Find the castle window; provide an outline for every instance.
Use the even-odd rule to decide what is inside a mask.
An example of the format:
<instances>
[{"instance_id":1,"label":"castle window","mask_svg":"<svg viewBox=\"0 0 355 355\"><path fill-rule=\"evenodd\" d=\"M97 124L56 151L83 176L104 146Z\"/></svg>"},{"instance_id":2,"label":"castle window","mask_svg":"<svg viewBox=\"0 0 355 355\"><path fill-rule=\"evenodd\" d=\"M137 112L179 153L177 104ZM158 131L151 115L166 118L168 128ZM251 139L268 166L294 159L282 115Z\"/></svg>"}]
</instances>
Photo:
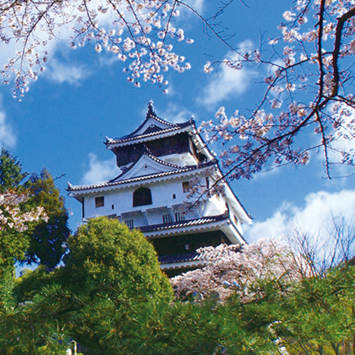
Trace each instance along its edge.
<instances>
[{"instance_id":1,"label":"castle window","mask_svg":"<svg viewBox=\"0 0 355 355\"><path fill-rule=\"evenodd\" d=\"M105 206L104 205L104 196L99 196L101 197L95 197L95 206L96 208L101 207Z\"/></svg>"},{"instance_id":2,"label":"castle window","mask_svg":"<svg viewBox=\"0 0 355 355\"><path fill-rule=\"evenodd\" d=\"M189 192L191 187L190 186L190 182L188 181L186 181L182 183L183 192L185 193Z\"/></svg>"},{"instance_id":3,"label":"castle window","mask_svg":"<svg viewBox=\"0 0 355 355\"><path fill-rule=\"evenodd\" d=\"M164 215L163 216L163 222L164 224L169 223L173 222L172 221L171 215L170 214L166 214Z\"/></svg>"},{"instance_id":4,"label":"castle window","mask_svg":"<svg viewBox=\"0 0 355 355\"><path fill-rule=\"evenodd\" d=\"M134 221L132 220L126 220L124 221L128 228L132 229L134 226Z\"/></svg>"},{"instance_id":5,"label":"castle window","mask_svg":"<svg viewBox=\"0 0 355 355\"><path fill-rule=\"evenodd\" d=\"M152 200L151 191L149 188L145 188L143 187L134 191L133 196L133 207L148 205L152 204Z\"/></svg>"},{"instance_id":6,"label":"castle window","mask_svg":"<svg viewBox=\"0 0 355 355\"><path fill-rule=\"evenodd\" d=\"M184 215L181 215L183 214L177 212L176 214L175 212L175 221L177 222L186 220L185 219Z\"/></svg>"}]
</instances>

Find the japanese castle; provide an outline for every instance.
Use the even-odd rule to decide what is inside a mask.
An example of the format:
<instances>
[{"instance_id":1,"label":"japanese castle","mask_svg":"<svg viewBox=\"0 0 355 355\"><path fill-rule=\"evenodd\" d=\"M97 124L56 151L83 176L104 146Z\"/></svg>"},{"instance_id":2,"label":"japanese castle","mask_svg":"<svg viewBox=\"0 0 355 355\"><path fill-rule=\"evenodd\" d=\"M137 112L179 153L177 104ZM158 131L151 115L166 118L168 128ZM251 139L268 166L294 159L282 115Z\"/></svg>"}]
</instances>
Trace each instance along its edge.
<instances>
[{"instance_id":1,"label":"japanese castle","mask_svg":"<svg viewBox=\"0 0 355 355\"><path fill-rule=\"evenodd\" d=\"M251 222L250 217L231 189L228 183L223 180L217 161L200 136L193 119L182 123L170 123L158 117L155 112L152 103L149 103L145 120L134 132L119 138L106 138L105 146L115 154L120 174L108 181L90 185L68 185L69 195L81 202L83 223L93 217L102 216L117 218L131 228L138 228L155 247L162 268L170 276L205 265L204 257L195 251L202 246L216 246L222 243L242 245L246 243L242 235L242 224ZM207 191L200 203L189 197L197 181L209 189L220 179L224 188L219 192Z\"/></svg>"}]
</instances>

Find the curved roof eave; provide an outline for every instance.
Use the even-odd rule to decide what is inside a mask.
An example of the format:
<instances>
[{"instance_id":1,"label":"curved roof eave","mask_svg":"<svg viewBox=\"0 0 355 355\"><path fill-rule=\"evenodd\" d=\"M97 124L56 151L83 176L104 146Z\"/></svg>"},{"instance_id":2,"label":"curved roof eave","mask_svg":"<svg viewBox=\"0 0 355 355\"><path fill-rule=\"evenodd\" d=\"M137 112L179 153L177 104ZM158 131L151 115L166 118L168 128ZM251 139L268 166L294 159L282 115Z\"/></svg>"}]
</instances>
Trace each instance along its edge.
<instances>
[{"instance_id":1,"label":"curved roof eave","mask_svg":"<svg viewBox=\"0 0 355 355\"><path fill-rule=\"evenodd\" d=\"M104 143L108 149L112 149L116 147L121 146L133 144L139 142L143 142L151 140L156 139L157 136L167 136L174 135L178 133L188 131L188 128L192 126L195 128L194 120L189 120L184 123L178 124L174 124L174 126L169 128L163 129L159 131L152 132L136 136L132 134L119 138L112 139L107 137Z\"/></svg>"},{"instance_id":2,"label":"curved roof eave","mask_svg":"<svg viewBox=\"0 0 355 355\"><path fill-rule=\"evenodd\" d=\"M194 172L197 170L201 170L217 163L215 161L211 161L206 163L194 166L190 166L182 167L178 170L157 173L128 179L111 182L112 180L91 185L71 185L69 182L68 185L67 192L73 196L79 193L83 194L85 193L89 193L94 190L99 190L108 188L112 188L131 183L150 180L176 175Z\"/></svg>"}]
</instances>

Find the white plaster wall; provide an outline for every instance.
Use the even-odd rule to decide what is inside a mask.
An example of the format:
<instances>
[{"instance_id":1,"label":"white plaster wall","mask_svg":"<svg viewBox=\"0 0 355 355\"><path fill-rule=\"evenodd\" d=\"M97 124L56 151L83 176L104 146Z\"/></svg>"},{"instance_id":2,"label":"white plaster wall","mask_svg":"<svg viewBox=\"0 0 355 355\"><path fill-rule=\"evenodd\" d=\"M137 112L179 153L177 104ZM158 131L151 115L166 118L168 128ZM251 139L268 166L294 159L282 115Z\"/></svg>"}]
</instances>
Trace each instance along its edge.
<instances>
[{"instance_id":1,"label":"white plaster wall","mask_svg":"<svg viewBox=\"0 0 355 355\"><path fill-rule=\"evenodd\" d=\"M144 212L147 210L158 208L160 210L152 211L148 211L146 216L149 224L157 224L162 223L162 214L168 213L168 210L162 207L166 207L172 210L170 212L174 220L174 211L172 206L182 204L186 198L186 193L183 193L182 182L190 180L187 178L176 179L166 180L162 182L148 183L109 191L92 193L84 196L84 209L85 213L84 218L91 218L99 216L108 216L113 214L120 215L123 213L138 211ZM133 192L140 187L146 187L150 189L152 194L152 204L143 206L133 207ZM104 196L104 206L100 207L95 207L95 197L99 196ZM186 217L186 219L198 217L195 213L190 212Z\"/></svg>"},{"instance_id":2,"label":"white plaster wall","mask_svg":"<svg viewBox=\"0 0 355 355\"><path fill-rule=\"evenodd\" d=\"M191 153L184 153L180 154L175 154L164 156L164 160L173 164L180 165L178 166L196 165L199 163L198 162L193 156Z\"/></svg>"}]
</instances>

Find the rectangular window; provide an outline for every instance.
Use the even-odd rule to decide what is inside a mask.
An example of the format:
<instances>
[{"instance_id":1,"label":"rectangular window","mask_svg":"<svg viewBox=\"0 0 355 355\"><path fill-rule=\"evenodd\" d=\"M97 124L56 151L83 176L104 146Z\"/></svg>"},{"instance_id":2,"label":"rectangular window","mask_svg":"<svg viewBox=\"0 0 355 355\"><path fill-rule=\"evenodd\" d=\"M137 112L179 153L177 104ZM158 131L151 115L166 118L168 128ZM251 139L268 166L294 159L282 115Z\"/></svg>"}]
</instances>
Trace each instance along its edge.
<instances>
[{"instance_id":1,"label":"rectangular window","mask_svg":"<svg viewBox=\"0 0 355 355\"><path fill-rule=\"evenodd\" d=\"M182 183L183 192L186 193L190 191L190 182L188 181L186 181Z\"/></svg>"},{"instance_id":2,"label":"rectangular window","mask_svg":"<svg viewBox=\"0 0 355 355\"><path fill-rule=\"evenodd\" d=\"M183 221L185 220L185 216L180 213L175 213L175 220L176 222Z\"/></svg>"},{"instance_id":3,"label":"rectangular window","mask_svg":"<svg viewBox=\"0 0 355 355\"><path fill-rule=\"evenodd\" d=\"M169 223L173 222L172 221L171 215L170 214L166 214L164 215L163 216L163 222L164 224Z\"/></svg>"},{"instance_id":4,"label":"rectangular window","mask_svg":"<svg viewBox=\"0 0 355 355\"><path fill-rule=\"evenodd\" d=\"M134 228L134 221L132 220L125 220L125 225L126 223L127 227L131 229Z\"/></svg>"},{"instance_id":5,"label":"rectangular window","mask_svg":"<svg viewBox=\"0 0 355 355\"><path fill-rule=\"evenodd\" d=\"M95 197L95 206L96 208L101 207L105 206L104 205L104 196L99 196L101 197Z\"/></svg>"}]
</instances>

